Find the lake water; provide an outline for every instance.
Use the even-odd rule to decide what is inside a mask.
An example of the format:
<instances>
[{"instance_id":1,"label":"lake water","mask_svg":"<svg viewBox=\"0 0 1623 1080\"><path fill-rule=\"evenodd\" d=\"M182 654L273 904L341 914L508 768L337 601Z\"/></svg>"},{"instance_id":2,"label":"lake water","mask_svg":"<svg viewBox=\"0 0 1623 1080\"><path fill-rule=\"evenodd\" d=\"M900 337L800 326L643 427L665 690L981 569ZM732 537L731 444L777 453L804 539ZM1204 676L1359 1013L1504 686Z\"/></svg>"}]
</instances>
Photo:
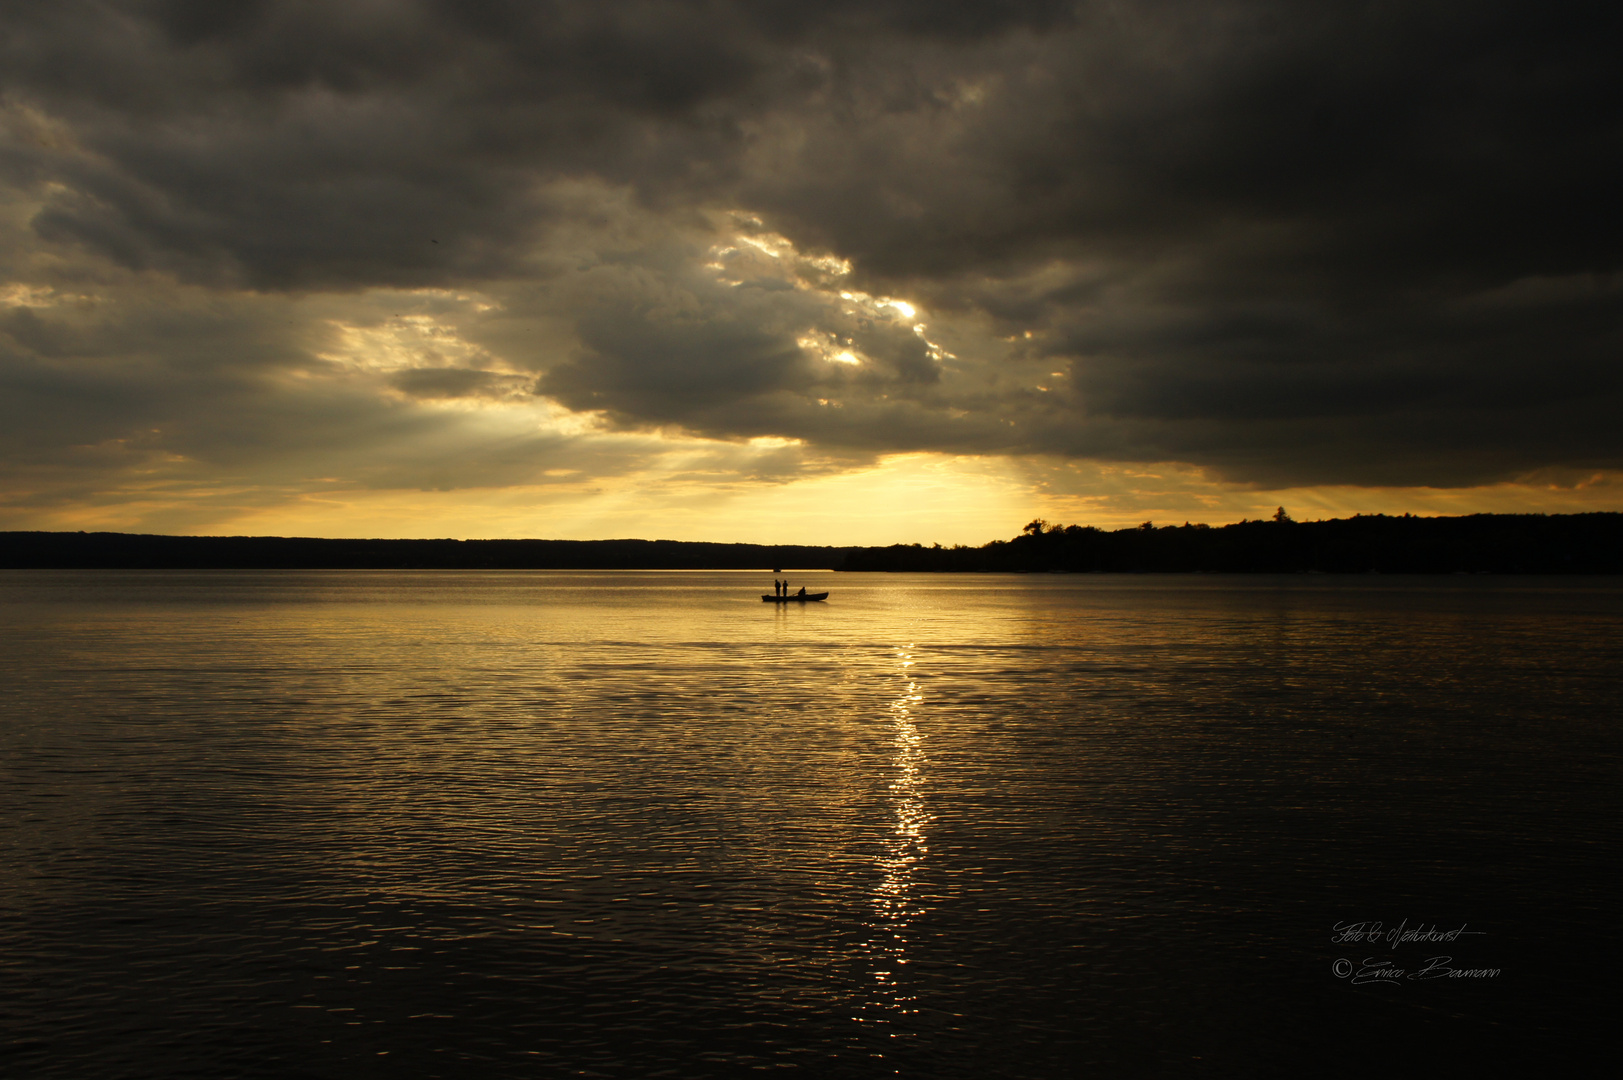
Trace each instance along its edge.
<instances>
[{"instance_id":1,"label":"lake water","mask_svg":"<svg viewBox=\"0 0 1623 1080\"><path fill-rule=\"evenodd\" d=\"M1612 1022L1612 872L1618 850L1623 583L1617 580L789 574L827 604L767 606L770 572L4 572L0 577L0 1071L38 1077L729 1076L793 1070L814 1077L1295 1076L1577 1060ZM1387 940L1396 928L1465 933L1441 942Z\"/></svg>"}]
</instances>

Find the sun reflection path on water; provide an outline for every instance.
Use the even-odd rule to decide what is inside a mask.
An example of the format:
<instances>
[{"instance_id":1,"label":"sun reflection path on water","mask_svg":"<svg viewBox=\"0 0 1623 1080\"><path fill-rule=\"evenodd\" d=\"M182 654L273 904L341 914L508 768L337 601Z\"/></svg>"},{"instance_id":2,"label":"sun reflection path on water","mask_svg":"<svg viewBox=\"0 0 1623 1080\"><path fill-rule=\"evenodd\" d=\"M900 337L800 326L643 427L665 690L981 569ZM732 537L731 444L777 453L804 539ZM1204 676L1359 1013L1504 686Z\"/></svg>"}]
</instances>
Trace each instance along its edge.
<instances>
[{"instance_id":1,"label":"sun reflection path on water","mask_svg":"<svg viewBox=\"0 0 1623 1080\"><path fill-rule=\"evenodd\" d=\"M917 895L917 877L927 853L927 828L932 819L924 795L927 759L915 715L923 698L913 674L913 644L898 650L898 673L904 685L888 709L892 779L888 789L890 827L877 862L881 875L872 900L873 914L865 947L872 971L872 983L863 1002L861 1022L894 1025L918 1011L917 996L900 977L908 959L909 927L926 912ZM906 1034L901 1030L892 1030L892 1039Z\"/></svg>"}]
</instances>

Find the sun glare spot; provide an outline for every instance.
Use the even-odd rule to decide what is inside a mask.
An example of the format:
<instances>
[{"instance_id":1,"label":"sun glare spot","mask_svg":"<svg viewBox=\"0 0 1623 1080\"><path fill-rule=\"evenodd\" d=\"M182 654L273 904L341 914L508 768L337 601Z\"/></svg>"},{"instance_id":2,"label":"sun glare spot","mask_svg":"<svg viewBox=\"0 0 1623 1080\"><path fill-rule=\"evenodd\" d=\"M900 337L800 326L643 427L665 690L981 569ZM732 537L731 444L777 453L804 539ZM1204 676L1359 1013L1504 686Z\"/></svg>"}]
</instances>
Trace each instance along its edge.
<instances>
[{"instance_id":1,"label":"sun glare spot","mask_svg":"<svg viewBox=\"0 0 1623 1080\"><path fill-rule=\"evenodd\" d=\"M890 297L877 297L858 291L840 291L840 298L849 302L862 312L871 316L883 316L889 318L899 317L905 320L912 320L917 314L917 308L908 301ZM923 323L911 327L916 332L922 332Z\"/></svg>"},{"instance_id":2,"label":"sun glare spot","mask_svg":"<svg viewBox=\"0 0 1623 1080\"><path fill-rule=\"evenodd\" d=\"M772 236L761 238L742 236L738 238L740 242L748 245L775 259L782 259L785 249L790 247L789 242L781 237Z\"/></svg>"},{"instance_id":3,"label":"sun glare spot","mask_svg":"<svg viewBox=\"0 0 1623 1080\"><path fill-rule=\"evenodd\" d=\"M851 365L860 365L863 361L862 357L850 346L850 338L842 340L832 334L813 329L796 339L797 345L804 350L817 356L827 362Z\"/></svg>"},{"instance_id":4,"label":"sun glare spot","mask_svg":"<svg viewBox=\"0 0 1623 1080\"><path fill-rule=\"evenodd\" d=\"M726 242L716 244L708 250L709 261L702 265L713 271L736 268L747 276L766 277L785 280L797 289L818 291L826 287L826 278L850 275L852 268L850 261L831 254L813 255L800 252L789 239L774 232L737 233ZM735 219L755 228L760 228L760 220L735 214ZM764 264L750 257L765 255L772 262Z\"/></svg>"},{"instance_id":5,"label":"sun glare spot","mask_svg":"<svg viewBox=\"0 0 1623 1080\"><path fill-rule=\"evenodd\" d=\"M849 260L844 259L833 256L811 257L805 261L821 270L835 276L845 276L850 274L852 270L852 265Z\"/></svg>"}]
</instances>

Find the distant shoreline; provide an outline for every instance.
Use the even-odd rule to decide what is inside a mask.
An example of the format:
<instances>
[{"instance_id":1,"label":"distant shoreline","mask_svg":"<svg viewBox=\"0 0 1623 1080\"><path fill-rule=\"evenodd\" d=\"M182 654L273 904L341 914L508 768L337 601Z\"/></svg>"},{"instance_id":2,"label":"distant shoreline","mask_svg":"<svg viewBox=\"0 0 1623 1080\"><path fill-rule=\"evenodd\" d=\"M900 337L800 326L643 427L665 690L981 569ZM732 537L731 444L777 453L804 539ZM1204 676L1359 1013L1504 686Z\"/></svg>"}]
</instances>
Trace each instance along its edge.
<instances>
[{"instance_id":1,"label":"distant shoreline","mask_svg":"<svg viewBox=\"0 0 1623 1080\"><path fill-rule=\"evenodd\" d=\"M848 548L634 540L567 541L559 540L350 539L262 537L199 537L110 533L0 532L0 569L491 569L674 570L759 569L837 569L844 561Z\"/></svg>"},{"instance_id":2,"label":"distant shoreline","mask_svg":"<svg viewBox=\"0 0 1623 1080\"><path fill-rule=\"evenodd\" d=\"M173 536L98 532L0 532L0 569L392 569L771 570L775 567L854 572L1356 573L1623 574L1623 512L1566 515L1481 515L1438 517L1367 515L1318 522L1248 521L1219 527L1192 525L1105 530L1032 522L1020 536L976 547L756 545L662 540L529 540L353 539Z\"/></svg>"}]
</instances>

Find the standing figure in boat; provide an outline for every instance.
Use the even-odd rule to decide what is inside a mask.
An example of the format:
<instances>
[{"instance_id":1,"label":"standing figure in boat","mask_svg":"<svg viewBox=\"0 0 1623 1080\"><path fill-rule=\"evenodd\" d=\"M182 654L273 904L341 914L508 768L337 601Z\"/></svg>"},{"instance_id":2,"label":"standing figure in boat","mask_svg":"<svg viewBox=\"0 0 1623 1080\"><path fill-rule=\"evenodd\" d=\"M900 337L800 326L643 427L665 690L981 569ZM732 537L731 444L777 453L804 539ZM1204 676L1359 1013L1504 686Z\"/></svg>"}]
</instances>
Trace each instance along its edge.
<instances>
[{"instance_id":1,"label":"standing figure in boat","mask_svg":"<svg viewBox=\"0 0 1623 1080\"><path fill-rule=\"evenodd\" d=\"M762 594L761 599L766 602L785 604L791 601L795 601L801 603L827 600L828 592L809 593L804 585L796 592L791 592L790 583L786 580L779 581L774 579L774 592L771 596Z\"/></svg>"}]
</instances>

